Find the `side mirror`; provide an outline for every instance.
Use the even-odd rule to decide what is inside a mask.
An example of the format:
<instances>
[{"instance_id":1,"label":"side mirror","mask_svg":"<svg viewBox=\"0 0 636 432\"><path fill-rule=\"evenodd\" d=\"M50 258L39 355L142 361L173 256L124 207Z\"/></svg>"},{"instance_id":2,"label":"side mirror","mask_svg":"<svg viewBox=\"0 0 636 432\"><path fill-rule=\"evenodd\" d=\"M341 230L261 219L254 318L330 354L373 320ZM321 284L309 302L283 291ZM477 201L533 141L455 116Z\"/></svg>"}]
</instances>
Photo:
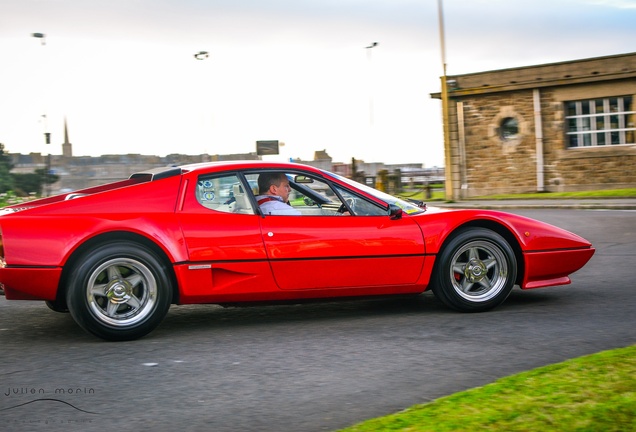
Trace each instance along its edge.
<instances>
[{"instance_id":1,"label":"side mirror","mask_svg":"<svg viewBox=\"0 0 636 432\"><path fill-rule=\"evenodd\" d=\"M389 213L390 219L395 220L401 219L403 214L403 210L399 206L392 204L390 204L389 209Z\"/></svg>"}]
</instances>

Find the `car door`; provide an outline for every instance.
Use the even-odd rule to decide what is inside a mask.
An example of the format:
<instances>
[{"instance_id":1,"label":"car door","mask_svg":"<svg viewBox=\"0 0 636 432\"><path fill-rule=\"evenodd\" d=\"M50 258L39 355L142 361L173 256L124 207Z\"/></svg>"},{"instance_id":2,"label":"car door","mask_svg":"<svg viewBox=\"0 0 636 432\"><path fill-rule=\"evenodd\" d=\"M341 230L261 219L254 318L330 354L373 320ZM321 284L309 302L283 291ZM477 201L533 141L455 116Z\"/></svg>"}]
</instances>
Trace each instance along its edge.
<instances>
[{"instance_id":1,"label":"car door","mask_svg":"<svg viewBox=\"0 0 636 432\"><path fill-rule=\"evenodd\" d=\"M239 295L248 295L254 292L266 292L278 290L274 282L262 239L259 217L254 210L244 190L243 184L237 173L225 173L186 179L191 184L185 185L182 207L177 213L188 252L189 261L176 267L185 283L181 295L188 297L190 301L217 301Z\"/></svg>"},{"instance_id":2,"label":"car door","mask_svg":"<svg viewBox=\"0 0 636 432\"><path fill-rule=\"evenodd\" d=\"M259 219L266 252L278 287L283 290L304 290L338 288L366 288L399 286L415 284L420 277L424 263L425 250L422 232L417 224L407 216L392 220L387 210L350 190L329 183L315 177L309 184L301 185L318 191L321 196L328 196L328 201L322 202L320 206L313 202L316 197L307 197L297 190L297 197L290 201L302 212L301 216L277 215L265 215ZM350 201L347 208L355 214L343 215L330 209L338 208L343 200ZM298 176L292 173L287 176L292 180ZM352 209L353 200L357 200L357 205ZM305 182L310 176L302 176ZM318 213L314 207L321 207Z\"/></svg>"}]
</instances>

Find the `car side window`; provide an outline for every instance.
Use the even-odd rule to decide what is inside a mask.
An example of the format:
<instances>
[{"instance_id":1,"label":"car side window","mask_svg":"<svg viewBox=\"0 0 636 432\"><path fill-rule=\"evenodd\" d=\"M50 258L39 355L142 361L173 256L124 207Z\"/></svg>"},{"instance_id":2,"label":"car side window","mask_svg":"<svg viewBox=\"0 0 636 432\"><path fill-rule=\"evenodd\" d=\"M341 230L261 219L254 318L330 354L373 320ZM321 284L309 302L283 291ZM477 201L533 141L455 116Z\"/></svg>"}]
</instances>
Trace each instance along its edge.
<instances>
[{"instance_id":1,"label":"car side window","mask_svg":"<svg viewBox=\"0 0 636 432\"><path fill-rule=\"evenodd\" d=\"M295 172L285 172L291 188L288 198L288 204L302 216L335 216L343 214L337 210L342 210L342 202L329 184L323 180L319 178ZM255 196L258 198L258 180L260 173L250 173L245 176L249 183Z\"/></svg>"},{"instance_id":2,"label":"car side window","mask_svg":"<svg viewBox=\"0 0 636 432\"><path fill-rule=\"evenodd\" d=\"M285 172L291 188L288 198L288 204L295 210L299 211L302 216L339 216L344 215L377 216L385 216L389 213L387 209L367 200L343 187L333 184L313 175L296 172ZM253 194L258 197L258 189L257 184L260 173L246 173L246 177L251 187Z\"/></svg>"},{"instance_id":3,"label":"car side window","mask_svg":"<svg viewBox=\"0 0 636 432\"><path fill-rule=\"evenodd\" d=\"M385 216L388 214L388 210L359 196L355 195L348 190L339 186L334 186L340 195L346 202L348 207L353 214L361 216Z\"/></svg>"},{"instance_id":4,"label":"car side window","mask_svg":"<svg viewBox=\"0 0 636 432\"><path fill-rule=\"evenodd\" d=\"M202 176L198 179L195 192L197 200L201 205L211 210L232 213L254 214L254 210L250 200L249 195L244 189L243 184L236 174L220 176Z\"/></svg>"},{"instance_id":5,"label":"car side window","mask_svg":"<svg viewBox=\"0 0 636 432\"><path fill-rule=\"evenodd\" d=\"M302 175L289 174L294 190L290 199L290 204L306 215L335 216L341 215L344 209L343 203L328 183L318 178Z\"/></svg>"}]
</instances>

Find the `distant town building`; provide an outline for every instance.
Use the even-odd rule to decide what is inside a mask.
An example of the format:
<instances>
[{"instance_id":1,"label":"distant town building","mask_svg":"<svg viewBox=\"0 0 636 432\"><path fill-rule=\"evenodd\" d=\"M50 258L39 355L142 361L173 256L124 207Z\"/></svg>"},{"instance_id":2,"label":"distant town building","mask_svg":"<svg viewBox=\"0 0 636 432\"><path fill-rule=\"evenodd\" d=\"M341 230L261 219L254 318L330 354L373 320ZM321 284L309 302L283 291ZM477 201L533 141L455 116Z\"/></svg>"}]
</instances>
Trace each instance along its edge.
<instances>
[{"instance_id":1,"label":"distant town building","mask_svg":"<svg viewBox=\"0 0 636 432\"><path fill-rule=\"evenodd\" d=\"M67 124L67 120L65 117L64 122L64 142L62 145L62 156L65 158L71 158L72 156L72 145L69 140L68 128Z\"/></svg>"},{"instance_id":2,"label":"distant town building","mask_svg":"<svg viewBox=\"0 0 636 432\"><path fill-rule=\"evenodd\" d=\"M239 154L210 155L206 154L196 155L171 154L163 157L149 155L133 154L92 156L73 156L72 144L69 139L69 132L68 125L65 119L64 128L64 141L62 145L62 155L51 155L45 156L39 153L21 154L9 153L14 167L12 173L28 173L47 167L47 157L51 172L59 176L59 181L48 188L48 195L54 195L125 179L133 173L157 167L172 166L214 161L245 160L261 160L256 152ZM312 161L295 160L294 162L310 165L329 171L334 171L346 177L351 177L351 165L343 163L334 163L325 150L316 151ZM390 168L382 163L366 163L358 161L358 170L362 176L362 180L367 179L368 184L375 186L375 181L378 171ZM404 167L422 171L422 164L390 165L392 170Z\"/></svg>"},{"instance_id":3,"label":"distant town building","mask_svg":"<svg viewBox=\"0 0 636 432\"><path fill-rule=\"evenodd\" d=\"M64 141L62 145L62 155L55 155L45 156L39 153L21 154L9 153L14 167L12 172L19 173L30 173L39 168L45 168L47 164L47 157L50 157L50 170L61 179L48 190L51 195L103 184L128 178L133 173L157 167L188 164L212 161L235 160L256 160L260 159L255 153L218 155L193 155L171 154L164 157L157 156L136 154L91 156L73 156L72 144L69 139L68 125L65 118L64 127Z\"/></svg>"},{"instance_id":4,"label":"distant town building","mask_svg":"<svg viewBox=\"0 0 636 432\"><path fill-rule=\"evenodd\" d=\"M466 74L447 76L449 108L450 155L446 159L450 162L453 196L463 198L501 193L516 193L542 191L573 191L636 187L636 52L574 61ZM431 97L441 99L441 93L433 93Z\"/></svg>"}]
</instances>

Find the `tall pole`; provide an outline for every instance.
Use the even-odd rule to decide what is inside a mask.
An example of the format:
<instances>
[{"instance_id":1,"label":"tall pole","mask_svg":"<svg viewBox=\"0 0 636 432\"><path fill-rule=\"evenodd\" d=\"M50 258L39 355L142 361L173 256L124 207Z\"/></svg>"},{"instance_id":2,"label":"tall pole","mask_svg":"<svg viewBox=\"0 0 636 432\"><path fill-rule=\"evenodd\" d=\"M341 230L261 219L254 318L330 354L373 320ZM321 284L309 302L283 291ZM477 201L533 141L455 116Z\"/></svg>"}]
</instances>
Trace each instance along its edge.
<instances>
[{"instance_id":1,"label":"tall pole","mask_svg":"<svg viewBox=\"0 0 636 432\"><path fill-rule=\"evenodd\" d=\"M447 71L444 27L443 10L442 0L438 0L438 10L441 50L441 55L443 70L443 75L441 79L442 97L443 130L444 134L445 173L445 199L451 202L454 198L452 179L452 170L450 142L449 119L449 105L447 79L446 75Z\"/></svg>"},{"instance_id":2,"label":"tall pole","mask_svg":"<svg viewBox=\"0 0 636 432\"><path fill-rule=\"evenodd\" d=\"M45 166L43 180L43 195L48 197L50 193L48 181L51 168L51 156L49 151L45 157ZM41 116L41 118L43 123L45 144L47 145L51 143L51 134L48 130L48 120L46 112ZM32 33L31 36L40 40L43 47L46 45L46 35L43 33ZM44 111L47 111L45 106Z\"/></svg>"},{"instance_id":3,"label":"tall pole","mask_svg":"<svg viewBox=\"0 0 636 432\"><path fill-rule=\"evenodd\" d=\"M203 143L203 153L207 153L210 158L210 149L214 148L213 120L214 114L212 108L208 109L208 97L211 93L209 90L205 92L204 91L202 100L205 105L205 109L201 109L200 112L201 143ZM206 67L201 66L200 74L197 78L197 84L208 89L207 81L209 77L206 74ZM202 50L193 55L194 59L201 62L206 63L210 55L208 51ZM214 160L218 160L218 153L211 159Z\"/></svg>"},{"instance_id":4,"label":"tall pole","mask_svg":"<svg viewBox=\"0 0 636 432\"><path fill-rule=\"evenodd\" d=\"M372 127L374 123L374 109L373 78L373 70L372 53L372 49L379 45L379 42L374 42L364 48L367 50L367 58L369 66L369 122Z\"/></svg>"}]
</instances>

